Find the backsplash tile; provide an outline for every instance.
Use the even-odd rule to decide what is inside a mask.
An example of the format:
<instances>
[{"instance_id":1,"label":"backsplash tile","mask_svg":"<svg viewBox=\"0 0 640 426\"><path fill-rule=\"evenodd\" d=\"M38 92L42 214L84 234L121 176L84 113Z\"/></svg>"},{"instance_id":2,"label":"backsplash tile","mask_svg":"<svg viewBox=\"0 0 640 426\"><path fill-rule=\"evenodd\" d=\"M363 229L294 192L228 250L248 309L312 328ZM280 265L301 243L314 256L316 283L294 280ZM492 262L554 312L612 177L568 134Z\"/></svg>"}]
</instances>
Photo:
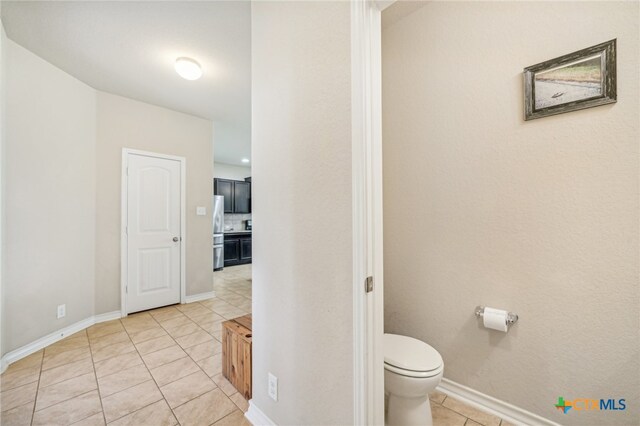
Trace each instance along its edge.
<instances>
[{"instance_id":1,"label":"backsplash tile","mask_svg":"<svg viewBox=\"0 0 640 426\"><path fill-rule=\"evenodd\" d=\"M245 221L251 219L252 215L250 214L233 214L225 213L224 218L224 231L234 230L236 231L241 230L245 230Z\"/></svg>"}]
</instances>

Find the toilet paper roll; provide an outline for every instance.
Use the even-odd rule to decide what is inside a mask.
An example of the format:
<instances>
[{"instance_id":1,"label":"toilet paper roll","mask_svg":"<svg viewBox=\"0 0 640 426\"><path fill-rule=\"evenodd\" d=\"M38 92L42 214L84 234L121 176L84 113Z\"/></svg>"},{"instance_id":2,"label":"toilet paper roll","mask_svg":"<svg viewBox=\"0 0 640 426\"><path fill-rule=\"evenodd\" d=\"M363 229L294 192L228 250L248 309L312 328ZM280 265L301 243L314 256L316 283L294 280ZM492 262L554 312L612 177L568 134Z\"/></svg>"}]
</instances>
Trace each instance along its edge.
<instances>
[{"instance_id":1,"label":"toilet paper roll","mask_svg":"<svg viewBox=\"0 0 640 426\"><path fill-rule=\"evenodd\" d=\"M491 329L504 332L507 332L507 316L508 312L504 310L497 309L485 307L483 317L483 323L485 327Z\"/></svg>"}]
</instances>

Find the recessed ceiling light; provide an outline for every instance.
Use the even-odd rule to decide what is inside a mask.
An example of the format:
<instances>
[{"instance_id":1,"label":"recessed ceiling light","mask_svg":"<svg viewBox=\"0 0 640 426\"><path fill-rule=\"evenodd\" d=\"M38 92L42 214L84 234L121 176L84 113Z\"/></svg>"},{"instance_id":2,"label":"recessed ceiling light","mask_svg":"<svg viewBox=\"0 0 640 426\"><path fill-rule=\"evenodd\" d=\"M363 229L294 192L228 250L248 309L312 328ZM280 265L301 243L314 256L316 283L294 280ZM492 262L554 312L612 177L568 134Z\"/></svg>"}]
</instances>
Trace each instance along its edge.
<instances>
[{"instance_id":1,"label":"recessed ceiling light","mask_svg":"<svg viewBox=\"0 0 640 426\"><path fill-rule=\"evenodd\" d=\"M250 161L249 159L245 158L244 157L241 161L244 163L249 163Z\"/></svg>"},{"instance_id":2,"label":"recessed ceiling light","mask_svg":"<svg viewBox=\"0 0 640 426\"><path fill-rule=\"evenodd\" d=\"M178 74L182 77L187 80L195 80L199 79L202 75L202 71L200 65L194 60L190 58L185 57L181 57L176 59L175 65L175 69Z\"/></svg>"}]
</instances>

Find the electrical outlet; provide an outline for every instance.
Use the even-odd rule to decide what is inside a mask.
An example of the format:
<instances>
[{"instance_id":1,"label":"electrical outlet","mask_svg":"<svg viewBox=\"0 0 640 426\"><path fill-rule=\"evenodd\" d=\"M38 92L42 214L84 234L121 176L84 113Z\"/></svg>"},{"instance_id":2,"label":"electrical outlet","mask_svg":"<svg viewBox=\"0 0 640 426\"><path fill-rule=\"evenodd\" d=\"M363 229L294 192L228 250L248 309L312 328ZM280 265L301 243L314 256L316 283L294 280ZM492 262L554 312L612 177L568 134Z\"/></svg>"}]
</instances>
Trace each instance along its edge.
<instances>
[{"instance_id":1,"label":"electrical outlet","mask_svg":"<svg viewBox=\"0 0 640 426\"><path fill-rule=\"evenodd\" d=\"M58 305L57 310L57 318L59 319L65 317L66 313L66 304L61 304L63 305Z\"/></svg>"},{"instance_id":2,"label":"electrical outlet","mask_svg":"<svg viewBox=\"0 0 640 426\"><path fill-rule=\"evenodd\" d=\"M276 376L275 377L272 373L268 373L268 395L275 401L279 400L278 399L278 380Z\"/></svg>"}]
</instances>

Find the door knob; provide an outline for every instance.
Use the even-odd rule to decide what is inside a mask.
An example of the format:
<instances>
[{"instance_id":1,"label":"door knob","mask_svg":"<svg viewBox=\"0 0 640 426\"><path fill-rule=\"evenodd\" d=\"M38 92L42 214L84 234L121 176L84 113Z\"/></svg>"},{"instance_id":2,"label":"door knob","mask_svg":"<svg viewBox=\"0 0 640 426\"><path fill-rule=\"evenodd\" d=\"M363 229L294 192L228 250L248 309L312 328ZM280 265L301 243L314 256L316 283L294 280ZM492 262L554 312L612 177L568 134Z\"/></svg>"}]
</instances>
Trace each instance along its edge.
<instances>
[{"instance_id":1,"label":"door knob","mask_svg":"<svg viewBox=\"0 0 640 426\"><path fill-rule=\"evenodd\" d=\"M173 242L178 242L179 241L179 237L173 237Z\"/></svg>"}]
</instances>

